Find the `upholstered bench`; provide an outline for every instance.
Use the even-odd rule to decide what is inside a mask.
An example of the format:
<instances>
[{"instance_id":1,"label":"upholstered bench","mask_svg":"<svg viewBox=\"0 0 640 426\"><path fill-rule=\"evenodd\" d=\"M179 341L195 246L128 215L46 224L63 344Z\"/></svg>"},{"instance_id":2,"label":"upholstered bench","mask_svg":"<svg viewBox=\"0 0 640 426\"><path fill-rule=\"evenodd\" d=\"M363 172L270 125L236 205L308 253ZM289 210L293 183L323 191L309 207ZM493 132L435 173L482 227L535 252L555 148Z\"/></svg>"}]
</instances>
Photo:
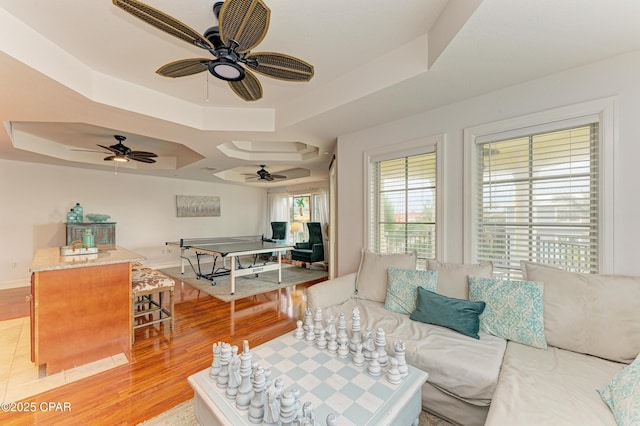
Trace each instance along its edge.
<instances>
[{"instance_id":1,"label":"upholstered bench","mask_svg":"<svg viewBox=\"0 0 640 426\"><path fill-rule=\"evenodd\" d=\"M132 305L133 309L132 316L132 342L135 341L135 329L142 327L167 321L169 322L170 331L172 332L174 327L174 291L175 281L159 271L150 268L139 263L133 263L132 268ZM169 292L169 304L163 303L163 294ZM137 319L146 316L150 316L150 319L137 321ZM153 298L157 294L157 300Z\"/></svg>"}]
</instances>

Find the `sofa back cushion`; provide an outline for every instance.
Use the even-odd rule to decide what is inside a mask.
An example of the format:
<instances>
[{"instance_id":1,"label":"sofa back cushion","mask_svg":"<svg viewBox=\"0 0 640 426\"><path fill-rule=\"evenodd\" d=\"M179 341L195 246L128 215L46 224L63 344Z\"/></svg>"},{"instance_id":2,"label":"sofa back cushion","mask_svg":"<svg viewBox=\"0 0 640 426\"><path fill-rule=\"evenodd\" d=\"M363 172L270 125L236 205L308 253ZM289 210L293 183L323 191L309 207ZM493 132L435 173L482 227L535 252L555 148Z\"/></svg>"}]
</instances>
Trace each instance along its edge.
<instances>
[{"instance_id":1,"label":"sofa back cushion","mask_svg":"<svg viewBox=\"0 0 640 426\"><path fill-rule=\"evenodd\" d=\"M388 270L391 267L402 269L416 269L416 261L417 257L415 253L409 254L378 254L367 250L363 250L356 283L356 291L359 298L371 300L384 303L386 299L387 288Z\"/></svg>"},{"instance_id":2,"label":"sofa back cushion","mask_svg":"<svg viewBox=\"0 0 640 426\"><path fill-rule=\"evenodd\" d=\"M638 303L640 299L640 277L587 274L568 272L549 266L522 261L521 266L525 279L544 282L544 292L545 334L549 345L573 351L592 355L618 362L631 363L640 351L640 311Z\"/></svg>"},{"instance_id":3,"label":"sofa back cushion","mask_svg":"<svg viewBox=\"0 0 640 426\"><path fill-rule=\"evenodd\" d=\"M469 294L468 277L472 276L488 278L493 278L493 264L490 262L484 262L477 264L442 263L430 258L427 262L427 269L438 271L438 276L437 293L449 297L469 300Z\"/></svg>"}]
</instances>

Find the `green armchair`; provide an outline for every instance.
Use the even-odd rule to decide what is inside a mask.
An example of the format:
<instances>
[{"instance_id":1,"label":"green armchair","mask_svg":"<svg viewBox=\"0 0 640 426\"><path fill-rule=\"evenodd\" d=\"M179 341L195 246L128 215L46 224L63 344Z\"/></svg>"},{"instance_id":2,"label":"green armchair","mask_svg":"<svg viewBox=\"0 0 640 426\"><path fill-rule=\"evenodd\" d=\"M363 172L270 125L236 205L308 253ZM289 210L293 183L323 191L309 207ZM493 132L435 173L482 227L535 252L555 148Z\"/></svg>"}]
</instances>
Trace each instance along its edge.
<instances>
[{"instance_id":1,"label":"green armchair","mask_svg":"<svg viewBox=\"0 0 640 426\"><path fill-rule=\"evenodd\" d=\"M288 222L281 221L283 222L271 222L272 234L272 238L263 238L263 241L272 242L286 242L287 238L287 230Z\"/></svg>"},{"instance_id":2,"label":"green armchair","mask_svg":"<svg viewBox=\"0 0 640 426\"><path fill-rule=\"evenodd\" d=\"M291 256L292 260L299 261L306 263L310 263L324 261L324 253L323 240L321 228L321 224L318 222L307 222L307 226L309 233L309 240L305 242L296 243L295 248L291 250Z\"/></svg>"}]
</instances>

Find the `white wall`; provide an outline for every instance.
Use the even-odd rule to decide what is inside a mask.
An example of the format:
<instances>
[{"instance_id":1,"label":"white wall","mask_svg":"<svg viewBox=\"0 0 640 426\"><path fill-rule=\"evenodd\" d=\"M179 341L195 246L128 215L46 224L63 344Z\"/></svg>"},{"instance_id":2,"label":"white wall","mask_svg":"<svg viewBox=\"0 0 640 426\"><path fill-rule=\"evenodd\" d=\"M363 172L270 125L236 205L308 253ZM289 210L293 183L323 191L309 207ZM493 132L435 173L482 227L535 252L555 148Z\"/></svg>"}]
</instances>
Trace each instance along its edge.
<instances>
[{"instance_id":1,"label":"white wall","mask_svg":"<svg viewBox=\"0 0 640 426\"><path fill-rule=\"evenodd\" d=\"M463 132L465 128L600 98L616 96L616 145L614 149L614 270L609 272L640 275L640 221L637 216L640 211L640 192L637 187L640 176L640 97L640 50L628 54L480 96L441 108L339 137L337 144L338 186L338 276L357 270L360 257L360 251L364 244L364 191L363 156L366 151L376 147L443 133L445 137L445 232L445 249L439 260L451 262L463 262Z\"/></svg>"},{"instance_id":2,"label":"white wall","mask_svg":"<svg viewBox=\"0 0 640 426\"><path fill-rule=\"evenodd\" d=\"M152 177L110 172L0 160L0 288L28 285L30 265L36 248L64 246L66 213L77 201L84 207L84 213L107 213L116 224L116 243L147 257L146 263L152 266L178 265L179 261L177 250L167 254L165 242L181 238L263 234L265 230L266 193L264 189L232 185ZM219 196L221 201L221 217L181 218L176 217L175 195L198 195Z\"/></svg>"}]
</instances>

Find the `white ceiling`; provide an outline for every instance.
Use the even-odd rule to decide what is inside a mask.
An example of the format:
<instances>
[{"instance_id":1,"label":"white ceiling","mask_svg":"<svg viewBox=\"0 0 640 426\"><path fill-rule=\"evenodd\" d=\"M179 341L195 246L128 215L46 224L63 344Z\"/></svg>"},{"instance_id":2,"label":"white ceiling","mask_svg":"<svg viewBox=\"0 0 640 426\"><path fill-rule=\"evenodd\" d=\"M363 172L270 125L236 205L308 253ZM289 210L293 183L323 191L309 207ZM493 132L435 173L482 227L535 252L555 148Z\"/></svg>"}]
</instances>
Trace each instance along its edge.
<instances>
[{"instance_id":1,"label":"white ceiling","mask_svg":"<svg viewBox=\"0 0 640 426\"><path fill-rule=\"evenodd\" d=\"M78 151L98 149L95 144L112 145L114 133L127 136L126 145L133 149L157 152L161 159L156 165L130 164L121 171L215 182L234 181L263 163L271 173L305 168L309 173L292 174L289 184L324 180L337 136L640 48L640 2L631 0L405 0L396 3L380 0L265 0L272 12L268 35L254 51L274 51L296 56L314 65L316 74L309 83L284 82L259 75L265 97L249 104L234 95L225 83L206 73L177 79L162 78L154 72L163 64L180 59L211 56L207 52L175 38L127 14L107 0L0 0L0 115L5 131L0 130L0 158L99 169L112 169L112 163L104 165L103 154ZM213 0L146 0L148 4L172 16L200 32L216 24L212 9ZM303 147L316 155L274 155L274 147ZM250 147L250 152L231 159L218 146ZM262 156L269 161L255 161Z\"/></svg>"}]
</instances>

